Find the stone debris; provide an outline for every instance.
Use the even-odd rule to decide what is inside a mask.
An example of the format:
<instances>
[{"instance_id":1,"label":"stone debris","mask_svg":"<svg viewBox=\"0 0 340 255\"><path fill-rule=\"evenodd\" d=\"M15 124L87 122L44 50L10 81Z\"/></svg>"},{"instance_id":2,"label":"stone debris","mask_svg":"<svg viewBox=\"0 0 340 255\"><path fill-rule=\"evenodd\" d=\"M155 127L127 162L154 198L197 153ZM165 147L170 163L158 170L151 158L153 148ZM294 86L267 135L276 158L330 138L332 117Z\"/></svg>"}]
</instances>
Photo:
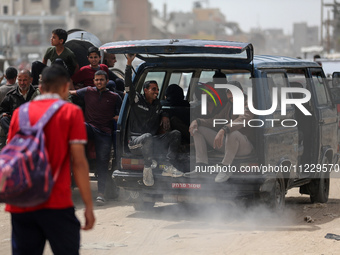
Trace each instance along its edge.
<instances>
[{"instance_id":1,"label":"stone debris","mask_svg":"<svg viewBox=\"0 0 340 255\"><path fill-rule=\"evenodd\" d=\"M177 234L175 235L174 235L166 239L180 238L179 237L179 235Z\"/></svg>"},{"instance_id":2,"label":"stone debris","mask_svg":"<svg viewBox=\"0 0 340 255\"><path fill-rule=\"evenodd\" d=\"M340 235L333 234L331 233L327 233L325 237L327 239L333 239L339 241L340 241Z\"/></svg>"},{"instance_id":3,"label":"stone debris","mask_svg":"<svg viewBox=\"0 0 340 255\"><path fill-rule=\"evenodd\" d=\"M311 218L313 217L309 216L305 216L304 219L307 223L313 223L315 220Z\"/></svg>"}]
</instances>

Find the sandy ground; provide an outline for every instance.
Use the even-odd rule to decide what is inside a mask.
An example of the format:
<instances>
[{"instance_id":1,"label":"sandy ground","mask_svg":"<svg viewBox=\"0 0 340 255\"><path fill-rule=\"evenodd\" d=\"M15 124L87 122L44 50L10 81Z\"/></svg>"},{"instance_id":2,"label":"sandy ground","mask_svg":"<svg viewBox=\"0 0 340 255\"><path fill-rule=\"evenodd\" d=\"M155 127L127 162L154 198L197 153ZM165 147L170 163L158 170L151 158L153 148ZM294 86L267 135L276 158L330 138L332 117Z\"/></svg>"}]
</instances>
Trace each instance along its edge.
<instances>
[{"instance_id":1,"label":"sandy ground","mask_svg":"<svg viewBox=\"0 0 340 255\"><path fill-rule=\"evenodd\" d=\"M340 179L332 178L330 197L328 204L310 204L308 196L299 194L297 189L290 190L286 197L286 210L279 215L258 207L246 208L228 204L221 206L214 205L206 206L201 205L167 204L158 203L150 212L136 212L133 207L120 199L109 201L106 206L94 208L97 220L95 228L90 231L82 231L81 249L80 253L84 255L119 254L300 254L340 254L340 241L325 238L327 233L340 234ZM9 214L4 212L4 205L0 204L0 255L11 254L10 241L10 230ZM78 191L74 190L74 198L79 219L83 221L82 212L82 206ZM52 254L48 244L43 254ZM312 221L308 223L304 218L309 215ZM94 191L96 186L93 181L92 186Z\"/></svg>"}]
</instances>

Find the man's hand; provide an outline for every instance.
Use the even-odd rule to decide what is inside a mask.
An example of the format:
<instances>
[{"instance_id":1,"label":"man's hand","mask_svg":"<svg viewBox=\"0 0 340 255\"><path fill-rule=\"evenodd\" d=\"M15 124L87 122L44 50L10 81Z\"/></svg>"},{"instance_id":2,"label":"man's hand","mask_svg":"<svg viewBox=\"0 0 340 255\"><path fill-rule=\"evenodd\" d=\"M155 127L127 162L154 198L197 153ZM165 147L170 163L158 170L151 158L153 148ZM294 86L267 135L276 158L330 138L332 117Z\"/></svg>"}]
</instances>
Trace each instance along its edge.
<instances>
[{"instance_id":1,"label":"man's hand","mask_svg":"<svg viewBox=\"0 0 340 255\"><path fill-rule=\"evenodd\" d=\"M134 59L135 59L136 55L137 54L128 54L126 55L127 61L127 65L131 66Z\"/></svg>"},{"instance_id":2,"label":"man's hand","mask_svg":"<svg viewBox=\"0 0 340 255\"><path fill-rule=\"evenodd\" d=\"M85 220L85 224L82 228L82 230L89 230L93 228L95 221L95 217L93 211L93 209L91 208L87 209L86 207L84 213Z\"/></svg>"},{"instance_id":3,"label":"man's hand","mask_svg":"<svg viewBox=\"0 0 340 255\"><path fill-rule=\"evenodd\" d=\"M189 131L191 135L192 137L196 131L197 131L198 127L197 121L195 120L193 121L192 121L189 127Z\"/></svg>"},{"instance_id":4,"label":"man's hand","mask_svg":"<svg viewBox=\"0 0 340 255\"><path fill-rule=\"evenodd\" d=\"M81 228L84 230L88 230L93 228L95 220L95 217L93 211L93 206L91 190L90 186L89 171L89 166L85 154L85 149L83 144L74 143L70 145L72 169L74 175L74 179L78 187L80 194L85 205L85 210L84 214L85 220L85 225Z\"/></svg>"},{"instance_id":5,"label":"man's hand","mask_svg":"<svg viewBox=\"0 0 340 255\"><path fill-rule=\"evenodd\" d=\"M213 145L214 149L219 149L221 148L223 144L224 134L225 133L223 129L221 129L217 134L214 140L214 144Z\"/></svg>"},{"instance_id":6,"label":"man's hand","mask_svg":"<svg viewBox=\"0 0 340 255\"><path fill-rule=\"evenodd\" d=\"M163 116L161 121L160 125L163 127L164 131L168 131L170 128L170 121L168 117Z\"/></svg>"},{"instance_id":7,"label":"man's hand","mask_svg":"<svg viewBox=\"0 0 340 255\"><path fill-rule=\"evenodd\" d=\"M69 90L69 94L72 95L77 95L77 94L76 90Z\"/></svg>"}]
</instances>

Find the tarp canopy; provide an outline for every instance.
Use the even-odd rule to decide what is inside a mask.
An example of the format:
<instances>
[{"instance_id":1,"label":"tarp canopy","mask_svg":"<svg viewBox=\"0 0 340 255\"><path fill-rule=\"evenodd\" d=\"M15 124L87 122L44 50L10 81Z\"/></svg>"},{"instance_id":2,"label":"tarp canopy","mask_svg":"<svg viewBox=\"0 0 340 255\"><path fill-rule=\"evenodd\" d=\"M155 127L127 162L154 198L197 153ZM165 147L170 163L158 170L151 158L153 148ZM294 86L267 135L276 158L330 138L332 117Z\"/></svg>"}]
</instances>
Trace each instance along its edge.
<instances>
[{"instance_id":1,"label":"tarp canopy","mask_svg":"<svg viewBox=\"0 0 340 255\"><path fill-rule=\"evenodd\" d=\"M100 47L102 43L101 42L96 36L91 33L85 31L73 30L69 31L68 38L66 42L65 41L65 46L72 50L76 56L77 61L80 67L84 66L89 64L87 57L88 48L94 46L99 48Z\"/></svg>"}]
</instances>

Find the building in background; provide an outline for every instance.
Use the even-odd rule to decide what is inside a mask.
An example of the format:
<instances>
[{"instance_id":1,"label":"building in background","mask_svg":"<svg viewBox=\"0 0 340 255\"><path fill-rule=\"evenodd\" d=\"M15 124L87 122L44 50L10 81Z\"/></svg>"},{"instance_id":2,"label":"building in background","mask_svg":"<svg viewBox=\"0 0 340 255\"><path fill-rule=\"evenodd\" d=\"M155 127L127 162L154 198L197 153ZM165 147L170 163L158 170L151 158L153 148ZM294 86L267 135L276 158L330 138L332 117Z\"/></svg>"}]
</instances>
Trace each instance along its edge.
<instances>
[{"instance_id":1,"label":"building in background","mask_svg":"<svg viewBox=\"0 0 340 255\"><path fill-rule=\"evenodd\" d=\"M21 62L31 62L37 59L41 60L42 57L50 43L51 31L57 28L61 28L68 30L76 28L85 30L97 35L102 41L111 41L113 38L113 19L112 15L113 9L113 0L18 0L0 0L0 54L10 61L15 59Z\"/></svg>"},{"instance_id":2,"label":"building in background","mask_svg":"<svg viewBox=\"0 0 340 255\"><path fill-rule=\"evenodd\" d=\"M319 36L319 29L316 25L311 27L306 24L308 23L303 22L301 23L294 23L293 26L293 52L294 56L299 57L306 58L302 51L302 48L310 47L314 46L318 46L320 45Z\"/></svg>"},{"instance_id":3,"label":"building in background","mask_svg":"<svg viewBox=\"0 0 340 255\"><path fill-rule=\"evenodd\" d=\"M284 34L282 29L271 29L263 30L259 28L252 29L250 33L244 33L240 28L237 22L229 21L219 8L210 8L208 0L199 0L195 1L191 12L167 12L167 7L165 3L161 13L153 8L148 0L0 0L0 57L0 70L3 70L1 59L13 60L11 64L19 65L13 61L17 59L22 62L31 62L37 59L41 59L50 43L51 30L60 27L66 30L75 29L81 29L96 35L104 43L111 41L129 40L160 39L172 38L177 39L185 38L190 39L224 40L246 42L253 42L256 54L269 54L291 56L302 56L301 49L319 44L317 27L310 27L305 23L294 24L294 32L293 37Z\"/></svg>"}]
</instances>

